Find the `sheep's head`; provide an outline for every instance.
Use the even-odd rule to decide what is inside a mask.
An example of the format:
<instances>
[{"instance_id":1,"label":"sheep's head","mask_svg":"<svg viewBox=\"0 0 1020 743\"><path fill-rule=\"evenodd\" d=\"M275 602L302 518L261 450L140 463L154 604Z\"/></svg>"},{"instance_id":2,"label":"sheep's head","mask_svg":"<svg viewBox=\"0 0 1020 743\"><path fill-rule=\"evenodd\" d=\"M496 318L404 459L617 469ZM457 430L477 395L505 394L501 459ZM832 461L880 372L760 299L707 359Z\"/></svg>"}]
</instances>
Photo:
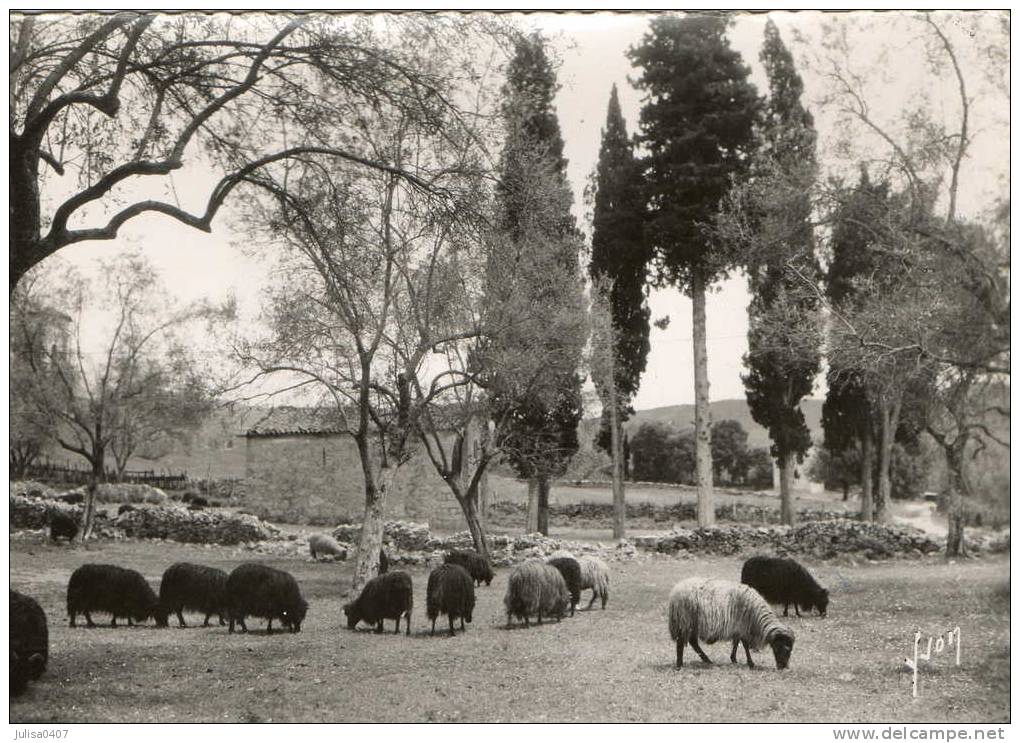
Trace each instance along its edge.
<instances>
[{"instance_id":1,"label":"sheep's head","mask_svg":"<svg viewBox=\"0 0 1020 743\"><path fill-rule=\"evenodd\" d=\"M775 630L771 634L768 641L773 650L777 668L781 670L787 668L794 644L794 635L791 631L784 628Z\"/></svg>"},{"instance_id":2,"label":"sheep's head","mask_svg":"<svg viewBox=\"0 0 1020 743\"><path fill-rule=\"evenodd\" d=\"M282 612L282 622L294 633L300 632L301 625L307 614L308 605L306 601L302 600L292 607Z\"/></svg>"},{"instance_id":3,"label":"sheep's head","mask_svg":"<svg viewBox=\"0 0 1020 743\"><path fill-rule=\"evenodd\" d=\"M343 605L342 610L346 617L348 629L355 629L360 619L360 617L356 609L354 601Z\"/></svg>"},{"instance_id":4,"label":"sheep's head","mask_svg":"<svg viewBox=\"0 0 1020 743\"><path fill-rule=\"evenodd\" d=\"M827 613L827 609L829 601L829 594L827 589L820 589L814 598L814 606L818 609L820 616L825 617Z\"/></svg>"},{"instance_id":5,"label":"sheep's head","mask_svg":"<svg viewBox=\"0 0 1020 743\"><path fill-rule=\"evenodd\" d=\"M150 606L148 610L137 614L133 617L136 621L143 622L152 617L155 621L157 627L168 627L169 610L157 601L154 605Z\"/></svg>"}]
</instances>

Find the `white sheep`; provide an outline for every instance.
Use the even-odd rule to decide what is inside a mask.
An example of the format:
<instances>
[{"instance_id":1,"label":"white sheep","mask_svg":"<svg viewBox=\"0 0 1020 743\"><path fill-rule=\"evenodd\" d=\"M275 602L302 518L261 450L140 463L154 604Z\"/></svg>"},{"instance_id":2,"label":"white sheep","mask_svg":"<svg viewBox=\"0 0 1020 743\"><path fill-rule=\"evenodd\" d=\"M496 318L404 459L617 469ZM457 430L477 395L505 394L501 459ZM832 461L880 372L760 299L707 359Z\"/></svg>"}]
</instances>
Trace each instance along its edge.
<instances>
[{"instance_id":1,"label":"white sheep","mask_svg":"<svg viewBox=\"0 0 1020 743\"><path fill-rule=\"evenodd\" d=\"M591 555L581 555L578 560L581 571L581 590L591 589L593 593L587 609L591 609L597 597L601 599L602 608L604 609L608 598L610 573L607 564L599 558Z\"/></svg>"},{"instance_id":2,"label":"white sheep","mask_svg":"<svg viewBox=\"0 0 1020 743\"><path fill-rule=\"evenodd\" d=\"M743 644L749 668L754 666L749 649L759 650L766 644L771 645L779 670L787 667L794 643L794 633L781 623L766 601L753 589L746 585L733 582L695 577L686 579L676 584L669 595L668 618L671 637L676 643L677 669L683 666L683 648L688 642L705 663L712 663L697 642L701 640L711 644L719 640L732 640L731 662L736 663L737 644Z\"/></svg>"}]
</instances>

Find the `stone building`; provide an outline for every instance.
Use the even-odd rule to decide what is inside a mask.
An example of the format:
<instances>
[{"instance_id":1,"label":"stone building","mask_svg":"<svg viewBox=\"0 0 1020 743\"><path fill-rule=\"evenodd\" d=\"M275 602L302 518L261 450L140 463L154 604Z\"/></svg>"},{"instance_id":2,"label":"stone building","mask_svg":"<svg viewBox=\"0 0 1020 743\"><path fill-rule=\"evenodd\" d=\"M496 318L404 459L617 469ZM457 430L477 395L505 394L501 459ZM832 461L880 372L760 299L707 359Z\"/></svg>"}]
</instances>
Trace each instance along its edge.
<instances>
[{"instance_id":1,"label":"stone building","mask_svg":"<svg viewBox=\"0 0 1020 743\"><path fill-rule=\"evenodd\" d=\"M360 522L364 511L364 481L355 439L348 432L331 429L273 430L251 430L241 436L245 439L245 474L246 506L262 518L285 523L310 523L331 525L346 522ZM426 451L419 447L408 461L401 465L384 505L387 518L429 523L430 528L449 531L466 529L466 525L461 508L445 481L437 473ZM482 487L481 508L483 519L487 512L489 494L487 480Z\"/></svg>"}]
</instances>

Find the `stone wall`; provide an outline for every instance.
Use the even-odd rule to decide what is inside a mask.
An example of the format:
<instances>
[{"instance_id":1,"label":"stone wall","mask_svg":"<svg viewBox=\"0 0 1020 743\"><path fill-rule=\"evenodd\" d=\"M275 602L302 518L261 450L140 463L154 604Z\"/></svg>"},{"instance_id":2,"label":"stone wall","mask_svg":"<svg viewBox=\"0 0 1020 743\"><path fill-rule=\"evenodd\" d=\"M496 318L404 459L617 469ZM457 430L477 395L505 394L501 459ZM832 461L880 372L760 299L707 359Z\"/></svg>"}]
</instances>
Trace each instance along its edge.
<instances>
[{"instance_id":1,"label":"stone wall","mask_svg":"<svg viewBox=\"0 0 1020 743\"><path fill-rule=\"evenodd\" d=\"M364 480L354 438L346 434L279 434L246 437L246 506L261 518L288 523L332 524L362 521L364 509ZM459 529L464 527L463 514L449 487L438 474L424 450L418 450L410 460L401 466L384 508L387 519L426 522L433 528Z\"/></svg>"}]
</instances>

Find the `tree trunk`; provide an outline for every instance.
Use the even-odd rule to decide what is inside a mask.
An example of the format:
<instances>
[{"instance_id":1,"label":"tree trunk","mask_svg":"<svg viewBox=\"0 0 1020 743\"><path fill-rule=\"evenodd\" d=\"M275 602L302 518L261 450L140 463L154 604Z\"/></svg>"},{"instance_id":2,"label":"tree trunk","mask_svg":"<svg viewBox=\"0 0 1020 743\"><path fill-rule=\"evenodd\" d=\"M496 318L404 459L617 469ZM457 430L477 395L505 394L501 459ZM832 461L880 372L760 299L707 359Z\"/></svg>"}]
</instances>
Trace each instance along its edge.
<instances>
[{"instance_id":1,"label":"tree trunk","mask_svg":"<svg viewBox=\"0 0 1020 743\"><path fill-rule=\"evenodd\" d=\"M11 136L9 145L9 295L13 291L18 282L32 267L46 256L40 248L40 222L41 206L38 183L39 151L19 138Z\"/></svg>"},{"instance_id":2,"label":"tree trunk","mask_svg":"<svg viewBox=\"0 0 1020 743\"><path fill-rule=\"evenodd\" d=\"M694 270L692 278L693 329L693 342L695 389L695 409L696 477L698 504L698 526L706 526L714 524L715 520L711 447L711 420L707 363L706 318L705 304L706 300L706 288L703 276L700 271Z\"/></svg>"},{"instance_id":3,"label":"tree trunk","mask_svg":"<svg viewBox=\"0 0 1020 743\"><path fill-rule=\"evenodd\" d=\"M382 466L374 483L370 473L366 473L366 505L362 530L359 542L358 555L352 587L355 596L369 580L379 574L379 553L382 548L384 521L384 506L387 493L395 473L395 468L388 466Z\"/></svg>"},{"instance_id":4,"label":"tree trunk","mask_svg":"<svg viewBox=\"0 0 1020 743\"><path fill-rule=\"evenodd\" d=\"M796 514L794 504L792 488L795 465L795 456L792 452L782 456L779 460L781 513L782 523L792 526L796 524Z\"/></svg>"},{"instance_id":5,"label":"tree trunk","mask_svg":"<svg viewBox=\"0 0 1020 743\"><path fill-rule=\"evenodd\" d=\"M528 481L528 501L526 527L526 533L538 533L539 494L538 496L538 477L531 477Z\"/></svg>"},{"instance_id":6,"label":"tree trunk","mask_svg":"<svg viewBox=\"0 0 1020 743\"><path fill-rule=\"evenodd\" d=\"M966 441L965 437L959 437L951 445L943 445L947 466L947 516L948 526L946 550L946 557L962 557L967 555L964 537L964 495L969 493L963 470Z\"/></svg>"},{"instance_id":7,"label":"tree trunk","mask_svg":"<svg viewBox=\"0 0 1020 743\"><path fill-rule=\"evenodd\" d=\"M874 520L873 503L873 472L874 468L873 453L873 442L870 434L864 436L862 442L861 473L861 521L870 522Z\"/></svg>"},{"instance_id":8,"label":"tree trunk","mask_svg":"<svg viewBox=\"0 0 1020 743\"><path fill-rule=\"evenodd\" d=\"M465 517L470 534L471 533L474 549L480 554L491 564L491 560L478 507L477 508L479 491L477 486L467 492L464 496L458 499Z\"/></svg>"},{"instance_id":9,"label":"tree trunk","mask_svg":"<svg viewBox=\"0 0 1020 743\"><path fill-rule=\"evenodd\" d=\"M878 487L875 502L875 522L885 523L889 517L888 511L891 498L891 467L892 449L899 417L900 403L899 398L894 402L883 399L880 405L880 437Z\"/></svg>"},{"instance_id":10,"label":"tree trunk","mask_svg":"<svg viewBox=\"0 0 1020 743\"><path fill-rule=\"evenodd\" d=\"M611 375L609 383L610 425L610 438L612 453L612 482L613 504L613 539L619 540L624 538L626 513L625 508L625 495L623 479L623 451L615 380Z\"/></svg>"},{"instance_id":11,"label":"tree trunk","mask_svg":"<svg viewBox=\"0 0 1020 743\"><path fill-rule=\"evenodd\" d=\"M538 486L537 531L547 537L549 533L548 514L549 497L551 486L549 479L547 475L540 475L538 479Z\"/></svg>"},{"instance_id":12,"label":"tree trunk","mask_svg":"<svg viewBox=\"0 0 1020 743\"><path fill-rule=\"evenodd\" d=\"M91 537L94 525L96 495L98 484L104 480L104 452L100 449L91 463L91 469L84 499L82 521L78 539L83 543Z\"/></svg>"}]
</instances>

